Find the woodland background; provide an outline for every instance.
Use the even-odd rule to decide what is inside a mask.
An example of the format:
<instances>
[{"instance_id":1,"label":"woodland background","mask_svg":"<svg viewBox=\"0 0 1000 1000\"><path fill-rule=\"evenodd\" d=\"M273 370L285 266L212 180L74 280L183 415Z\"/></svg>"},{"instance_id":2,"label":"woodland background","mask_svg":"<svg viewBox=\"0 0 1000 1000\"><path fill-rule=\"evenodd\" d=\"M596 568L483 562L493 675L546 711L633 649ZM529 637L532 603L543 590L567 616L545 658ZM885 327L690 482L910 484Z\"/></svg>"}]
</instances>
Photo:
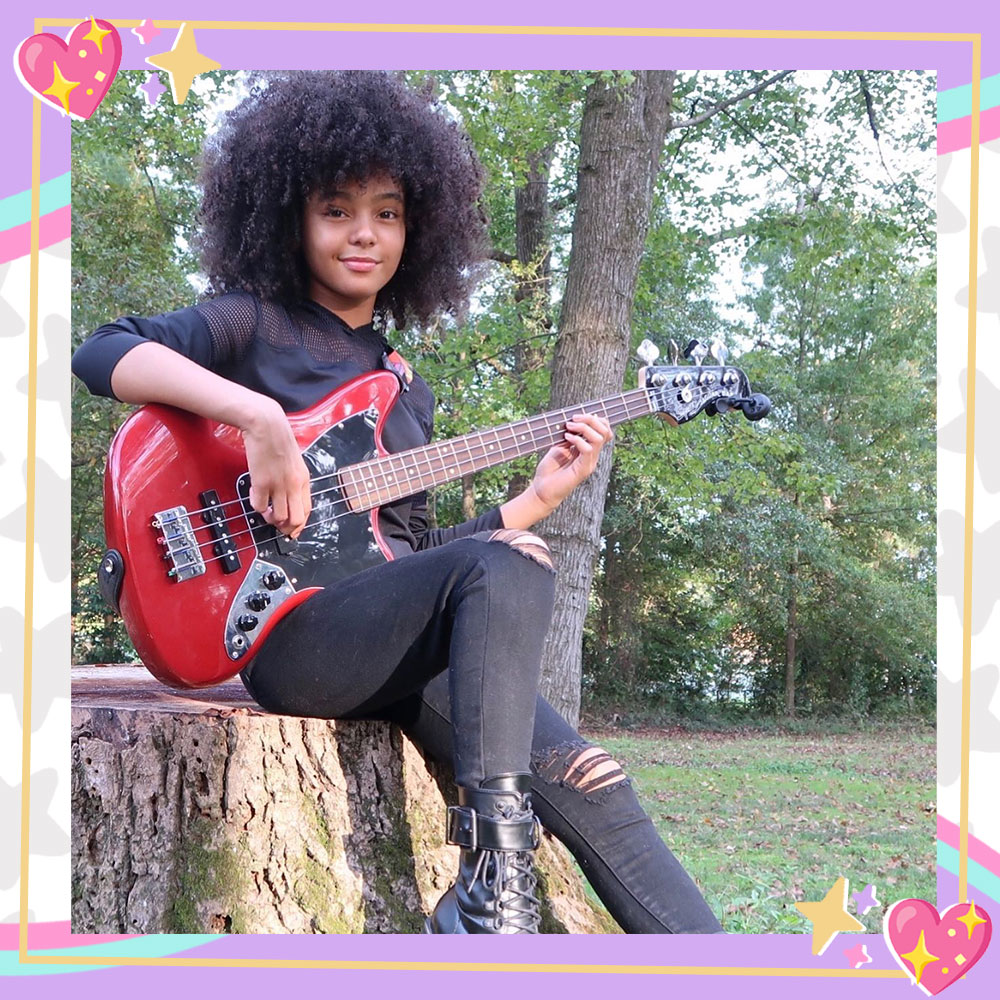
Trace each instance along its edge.
<instances>
[{"instance_id":1,"label":"woodland background","mask_svg":"<svg viewBox=\"0 0 1000 1000\"><path fill-rule=\"evenodd\" d=\"M920 72L722 72L413 72L411 81L434 86L449 112L463 120L487 171L486 201L493 252L468 318L388 334L439 397L436 436L444 438L634 386L638 341L725 340L735 361L775 405L770 417L754 425L734 413L673 428L651 417L620 427L596 474L539 529L551 543L561 570L557 611L543 666L545 694L570 718L737 727L773 719L933 717L935 666L934 77ZM73 124L73 343L105 321L129 313L149 315L188 305L198 298L197 261L192 253L198 149L218 110L245 86L238 74L213 74L177 109L166 94L151 108L138 88L145 74L121 73L93 118ZM102 550L101 485L106 446L128 408L90 397L78 382L73 389L73 650L76 663L134 659L120 623L99 598L95 570ZM534 464L524 460L438 490L431 510L440 524L461 520L521 489Z\"/></svg>"}]
</instances>

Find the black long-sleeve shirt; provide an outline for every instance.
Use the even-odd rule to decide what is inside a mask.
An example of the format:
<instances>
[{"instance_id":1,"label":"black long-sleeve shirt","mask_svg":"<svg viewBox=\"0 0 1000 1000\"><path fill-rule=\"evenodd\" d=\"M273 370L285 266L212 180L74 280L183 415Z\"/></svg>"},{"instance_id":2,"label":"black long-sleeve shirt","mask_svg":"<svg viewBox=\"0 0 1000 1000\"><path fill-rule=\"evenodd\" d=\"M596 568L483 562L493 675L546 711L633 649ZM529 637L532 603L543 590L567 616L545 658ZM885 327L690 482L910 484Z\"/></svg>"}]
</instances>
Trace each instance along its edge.
<instances>
[{"instance_id":1,"label":"black long-sleeve shirt","mask_svg":"<svg viewBox=\"0 0 1000 1000\"><path fill-rule=\"evenodd\" d=\"M114 397L110 377L119 360L140 342L155 341L230 380L275 399L288 414L308 408L352 378L372 370L387 367L390 347L371 324L352 329L340 317L314 302L305 299L290 308L264 301L246 292L232 292L188 308L150 318L127 316L97 329L73 355L72 368L94 394ZM396 557L473 533L504 527L497 507L472 520L447 529L428 529L426 493L417 494L379 508L379 530ZM423 379L414 374L383 425L382 443L390 453L429 443L433 428L434 395Z\"/></svg>"}]
</instances>

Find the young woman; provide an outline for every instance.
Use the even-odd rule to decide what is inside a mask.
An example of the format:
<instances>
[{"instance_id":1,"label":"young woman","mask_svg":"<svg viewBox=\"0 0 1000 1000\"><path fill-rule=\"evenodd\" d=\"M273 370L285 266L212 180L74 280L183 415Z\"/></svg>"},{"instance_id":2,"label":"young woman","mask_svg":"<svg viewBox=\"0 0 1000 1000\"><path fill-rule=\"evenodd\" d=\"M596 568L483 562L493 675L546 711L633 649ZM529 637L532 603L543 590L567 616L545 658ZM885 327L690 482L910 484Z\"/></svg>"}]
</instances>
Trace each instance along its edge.
<instances>
[{"instance_id":1,"label":"young woman","mask_svg":"<svg viewBox=\"0 0 1000 1000\"><path fill-rule=\"evenodd\" d=\"M149 319L126 317L97 330L74 356L73 368L93 392L136 403L164 402L241 429L251 478L251 504L277 530L295 538L310 514L309 475L284 414L307 408L349 379L377 368L396 370L405 388L385 424L382 441L391 452L422 445L432 436L433 395L388 346L383 330L463 307L484 249L480 169L466 137L425 98L384 73L292 73L257 85L207 146L203 169L202 256L212 295L197 306ZM429 755L453 763L460 807L448 813L448 840L461 847L459 877L425 923L429 933L537 933L539 916L532 862L539 821L567 844L613 915L627 932L718 932L720 928L695 886L659 838L616 761L585 741L537 693L541 652L553 605L554 573L547 545L529 530L591 473L612 431L602 418L581 413L567 423L564 441L546 452L524 493L472 520L447 529L428 529L424 494L381 507L379 531L393 558L318 593L281 619L241 675L252 696L270 712L329 718L384 718L397 722Z\"/></svg>"}]
</instances>

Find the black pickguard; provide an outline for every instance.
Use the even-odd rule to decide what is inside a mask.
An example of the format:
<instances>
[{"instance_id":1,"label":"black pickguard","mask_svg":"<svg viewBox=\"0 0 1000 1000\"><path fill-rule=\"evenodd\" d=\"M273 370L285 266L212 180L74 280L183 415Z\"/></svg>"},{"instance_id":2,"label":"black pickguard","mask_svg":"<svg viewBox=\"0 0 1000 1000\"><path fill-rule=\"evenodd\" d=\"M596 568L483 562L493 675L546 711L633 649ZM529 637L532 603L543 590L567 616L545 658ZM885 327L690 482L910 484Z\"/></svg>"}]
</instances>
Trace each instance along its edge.
<instances>
[{"instance_id":1,"label":"black pickguard","mask_svg":"<svg viewBox=\"0 0 1000 1000\"><path fill-rule=\"evenodd\" d=\"M370 512L350 513L338 485L336 473L348 466L375 457L375 415L363 411L353 415L322 434L302 453L312 480L312 508L308 522L297 540L293 541L279 534L256 513L249 504L249 475L240 476L237 488L250 524L259 559L281 568L296 591L310 587L325 587L368 567L386 561L373 535Z\"/></svg>"}]
</instances>

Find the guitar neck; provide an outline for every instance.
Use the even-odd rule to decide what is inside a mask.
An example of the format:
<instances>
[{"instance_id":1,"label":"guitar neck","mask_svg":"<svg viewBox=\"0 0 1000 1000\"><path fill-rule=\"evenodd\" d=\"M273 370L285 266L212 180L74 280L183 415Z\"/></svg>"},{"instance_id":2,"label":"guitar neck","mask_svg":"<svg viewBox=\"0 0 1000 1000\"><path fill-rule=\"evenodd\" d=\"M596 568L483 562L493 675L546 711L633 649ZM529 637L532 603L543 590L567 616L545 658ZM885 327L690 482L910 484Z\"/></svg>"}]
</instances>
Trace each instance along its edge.
<instances>
[{"instance_id":1,"label":"guitar neck","mask_svg":"<svg viewBox=\"0 0 1000 1000\"><path fill-rule=\"evenodd\" d=\"M517 458L541 452L564 439L566 422L575 414L588 413L603 416L613 427L654 411L645 388L552 411L484 431L474 432L444 441L396 453L346 467L340 471L341 488L353 512L368 510Z\"/></svg>"}]
</instances>

